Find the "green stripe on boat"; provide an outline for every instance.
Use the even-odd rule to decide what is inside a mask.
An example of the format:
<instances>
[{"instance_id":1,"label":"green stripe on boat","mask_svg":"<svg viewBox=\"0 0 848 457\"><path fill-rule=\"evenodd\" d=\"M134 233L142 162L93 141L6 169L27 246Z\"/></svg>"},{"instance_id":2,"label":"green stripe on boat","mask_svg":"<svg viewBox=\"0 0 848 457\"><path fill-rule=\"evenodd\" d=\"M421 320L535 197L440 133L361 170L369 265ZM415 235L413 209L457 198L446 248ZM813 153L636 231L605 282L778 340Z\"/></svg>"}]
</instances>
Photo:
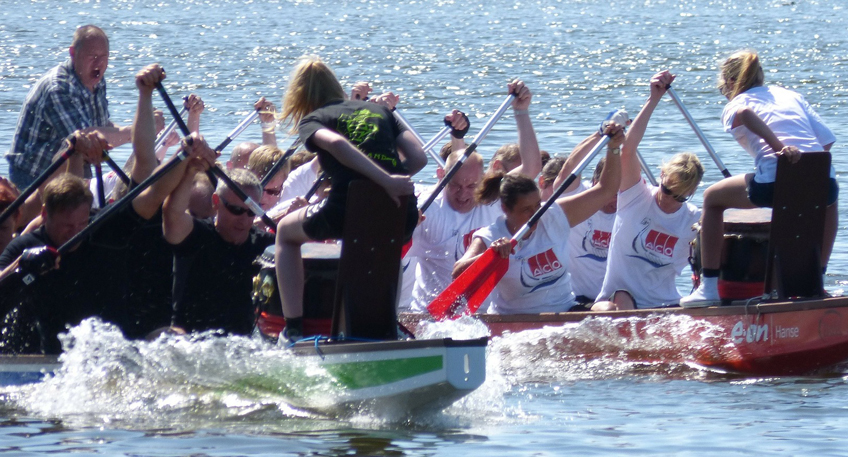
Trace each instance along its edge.
<instances>
[{"instance_id":1,"label":"green stripe on boat","mask_svg":"<svg viewBox=\"0 0 848 457\"><path fill-rule=\"evenodd\" d=\"M440 354L436 356L419 357L404 359L397 359L355 362L347 362L336 364L327 364L323 366L337 381L341 385L350 389L357 389L377 386L399 381L430 372L441 370L443 366L443 358Z\"/></svg>"}]
</instances>

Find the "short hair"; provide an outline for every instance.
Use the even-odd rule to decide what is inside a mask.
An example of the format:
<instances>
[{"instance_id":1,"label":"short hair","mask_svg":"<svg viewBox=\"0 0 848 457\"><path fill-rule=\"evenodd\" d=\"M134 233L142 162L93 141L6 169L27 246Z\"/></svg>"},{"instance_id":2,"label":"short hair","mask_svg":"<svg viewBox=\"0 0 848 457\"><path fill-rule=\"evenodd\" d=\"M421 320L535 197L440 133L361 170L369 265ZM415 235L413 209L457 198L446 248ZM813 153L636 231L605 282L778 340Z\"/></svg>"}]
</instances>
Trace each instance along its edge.
<instances>
[{"instance_id":1,"label":"short hair","mask_svg":"<svg viewBox=\"0 0 848 457\"><path fill-rule=\"evenodd\" d=\"M278 118L296 126L305 116L332 101L339 100L344 100L346 95L334 73L319 57L313 55L302 57L292 73L289 82L288 88L282 102L282 108Z\"/></svg>"},{"instance_id":2,"label":"short hair","mask_svg":"<svg viewBox=\"0 0 848 457\"><path fill-rule=\"evenodd\" d=\"M718 85L719 89L731 99L744 92L754 87L761 86L764 84L764 73L757 52L753 50L743 50L736 52L726 59L721 66Z\"/></svg>"},{"instance_id":3,"label":"short hair","mask_svg":"<svg viewBox=\"0 0 848 457\"><path fill-rule=\"evenodd\" d=\"M452 148L452 142L449 142L442 146L440 150L439 156L444 160L448 160L447 159L453 151Z\"/></svg>"},{"instance_id":4,"label":"short hair","mask_svg":"<svg viewBox=\"0 0 848 457\"><path fill-rule=\"evenodd\" d=\"M265 178L267 174L271 169L282 157L284 153L278 147L270 145L262 145L254 150L249 157L247 169L256 175L260 180ZM287 176L290 166L288 162L282 166L278 172L284 172Z\"/></svg>"},{"instance_id":5,"label":"short hair","mask_svg":"<svg viewBox=\"0 0 848 457\"><path fill-rule=\"evenodd\" d=\"M259 180L254 173L244 169L240 169L236 168L227 172L227 176L240 188L246 193L250 195L257 196L261 195L263 191ZM224 190L228 188L227 184L223 180L219 180L215 192L219 197L223 194Z\"/></svg>"},{"instance_id":6,"label":"short hair","mask_svg":"<svg viewBox=\"0 0 848 457\"><path fill-rule=\"evenodd\" d=\"M305 150L301 150L296 153L289 158L290 167L292 171L309 162L313 160L316 154L310 152Z\"/></svg>"},{"instance_id":7,"label":"short hair","mask_svg":"<svg viewBox=\"0 0 848 457\"><path fill-rule=\"evenodd\" d=\"M46 185L42 194L42 201L45 209L48 215L52 215L64 211L74 210L83 205L90 207L93 201L93 196L89 188L82 179L74 175L67 173L63 173Z\"/></svg>"},{"instance_id":8,"label":"short hair","mask_svg":"<svg viewBox=\"0 0 848 457\"><path fill-rule=\"evenodd\" d=\"M96 26L88 24L77 28L74 33L72 42L72 46L76 52L89 40L93 38L101 38L105 40L108 48L109 44L109 40L108 37L103 30Z\"/></svg>"},{"instance_id":9,"label":"short hair","mask_svg":"<svg viewBox=\"0 0 848 457\"><path fill-rule=\"evenodd\" d=\"M446 159L445 170L449 170L464 154L464 150L452 152ZM467 166L467 162L473 162L477 161L481 170L483 170L483 157L478 152L474 151L469 156L464 162L463 166Z\"/></svg>"},{"instance_id":10,"label":"short hair","mask_svg":"<svg viewBox=\"0 0 848 457\"><path fill-rule=\"evenodd\" d=\"M667 182L666 186L675 193L679 195L685 195L695 190L699 184L704 174L704 169L696 154L686 152L674 155L669 162L663 164L661 168L662 173L666 175Z\"/></svg>"},{"instance_id":11,"label":"short hair","mask_svg":"<svg viewBox=\"0 0 848 457\"><path fill-rule=\"evenodd\" d=\"M546 187L551 186L556 179L565 163L565 159L563 157L555 156L548 160L548 162L543 166L541 174L542 181Z\"/></svg>"}]
</instances>

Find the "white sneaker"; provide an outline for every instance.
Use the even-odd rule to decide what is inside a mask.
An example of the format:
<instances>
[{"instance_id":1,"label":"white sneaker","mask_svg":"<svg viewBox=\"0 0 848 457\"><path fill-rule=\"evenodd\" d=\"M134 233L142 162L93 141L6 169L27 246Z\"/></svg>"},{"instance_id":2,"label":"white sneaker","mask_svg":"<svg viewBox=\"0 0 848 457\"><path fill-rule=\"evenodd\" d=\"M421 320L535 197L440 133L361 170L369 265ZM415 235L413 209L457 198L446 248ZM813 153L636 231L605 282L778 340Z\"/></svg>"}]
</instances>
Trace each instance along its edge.
<instances>
[{"instance_id":1,"label":"white sneaker","mask_svg":"<svg viewBox=\"0 0 848 457\"><path fill-rule=\"evenodd\" d=\"M698 288L689 296L681 298L679 303L682 308L698 308L712 306L721 304L721 299L718 293L717 286L717 278L703 278ZM709 282L714 284L706 284ZM714 281L707 281L711 279Z\"/></svg>"}]
</instances>

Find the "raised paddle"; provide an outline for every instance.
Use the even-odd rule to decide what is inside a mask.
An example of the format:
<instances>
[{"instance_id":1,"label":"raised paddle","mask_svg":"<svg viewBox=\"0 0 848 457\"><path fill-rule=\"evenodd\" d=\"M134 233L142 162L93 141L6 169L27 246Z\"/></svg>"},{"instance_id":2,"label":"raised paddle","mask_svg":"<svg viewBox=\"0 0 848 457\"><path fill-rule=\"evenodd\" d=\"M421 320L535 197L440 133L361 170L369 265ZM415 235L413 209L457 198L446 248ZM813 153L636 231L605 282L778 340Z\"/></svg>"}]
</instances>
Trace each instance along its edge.
<instances>
[{"instance_id":1,"label":"raised paddle","mask_svg":"<svg viewBox=\"0 0 848 457\"><path fill-rule=\"evenodd\" d=\"M411 132L416 139L421 145L423 150L431 156L440 168L444 169L445 165L444 161L434 150L434 146L449 133L450 133L451 129L449 125L442 128L433 139L427 142L421 136L411 125L405 117L397 109L393 113L396 118L407 130Z\"/></svg>"},{"instance_id":2,"label":"raised paddle","mask_svg":"<svg viewBox=\"0 0 848 457\"><path fill-rule=\"evenodd\" d=\"M116 174L123 183L128 186L131 184L131 179L126 174L123 170L111 157L105 149L102 154L104 159L110 167Z\"/></svg>"},{"instance_id":3,"label":"raised paddle","mask_svg":"<svg viewBox=\"0 0 848 457\"><path fill-rule=\"evenodd\" d=\"M274 176L285 164L289 159L297 150L302 143L299 137L292 144L268 171L260 182L262 188L264 189Z\"/></svg>"},{"instance_id":4,"label":"raised paddle","mask_svg":"<svg viewBox=\"0 0 848 457\"><path fill-rule=\"evenodd\" d=\"M713 160L718 167L725 178L731 177L731 173L727 169L709 142L701 129L696 124L692 116L683 104L673 88L669 86L666 91L670 96L686 119Z\"/></svg>"},{"instance_id":5,"label":"raised paddle","mask_svg":"<svg viewBox=\"0 0 848 457\"><path fill-rule=\"evenodd\" d=\"M471 144L467 146L463 154L439 182L423 205L420 206L420 211L424 213L461 167L466 159L472 154L494 125L506 111L515 98L515 94L509 94L505 101L501 105L483 127Z\"/></svg>"},{"instance_id":6,"label":"raised paddle","mask_svg":"<svg viewBox=\"0 0 848 457\"><path fill-rule=\"evenodd\" d=\"M32 194L54 173L74 154L75 137L72 135L68 137L66 144L57 160L54 162L0 214L0 224L10 217L19 207L23 205L28 197Z\"/></svg>"},{"instance_id":7,"label":"raised paddle","mask_svg":"<svg viewBox=\"0 0 848 457\"><path fill-rule=\"evenodd\" d=\"M509 259L502 257L490 246L427 307L431 315L438 320L443 320L447 318L456 318L464 314L473 314L491 292L509 268ZM581 161L564 182L560 184L552 195L514 235L510 241L513 248L516 244L555 202L556 200L578 176L597 154L611 139L605 134L595 147Z\"/></svg>"},{"instance_id":8,"label":"raised paddle","mask_svg":"<svg viewBox=\"0 0 848 457\"><path fill-rule=\"evenodd\" d=\"M106 206L106 201L105 190L102 173L102 167L99 161L94 164L95 171L96 185L97 193L99 208L102 208Z\"/></svg>"},{"instance_id":9,"label":"raised paddle","mask_svg":"<svg viewBox=\"0 0 848 457\"><path fill-rule=\"evenodd\" d=\"M162 146L169 135L173 132L176 127L177 122L175 117L168 125L157 137L155 142L154 151L158 151ZM180 111L179 115L180 119L189 110L184 106ZM184 99L188 99L185 96Z\"/></svg>"},{"instance_id":10,"label":"raised paddle","mask_svg":"<svg viewBox=\"0 0 848 457\"><path fill-rule=\"evenodd\" d=\"M241 201L247 205L249 209L265 223L268 228L272 230L276 225L270 217L265 212L258 203L249 196L216 164L210 170L217 178L222 180L225 184ZM169 109L183 134L187 136L191 134L187 126L180 116L176 108L161 83L157 83L156 88ZM258 116L258 111L255 111L245 119L214 151L218 152L222 150Z\"/></svg>"}]
</instances>

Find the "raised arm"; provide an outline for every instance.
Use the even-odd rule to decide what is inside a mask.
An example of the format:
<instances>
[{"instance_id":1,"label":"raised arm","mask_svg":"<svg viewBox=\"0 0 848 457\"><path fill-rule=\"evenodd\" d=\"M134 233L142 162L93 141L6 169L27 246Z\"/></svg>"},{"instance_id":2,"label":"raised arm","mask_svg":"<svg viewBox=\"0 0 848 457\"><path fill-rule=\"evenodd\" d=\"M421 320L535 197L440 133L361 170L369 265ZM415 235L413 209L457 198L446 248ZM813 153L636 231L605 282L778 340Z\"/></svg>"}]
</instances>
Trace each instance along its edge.
<instances>
[{"instance_id":1,"label":"raised arm","mask_svg":"<svg viewBox=\"0 0 848 457\"><path fill-rule=\"evenodd\" d=\"M315 146L330 153L341 163L347 167L359 173L383 187L396 203L399 203L399 196L412 194L414 190L412 182L409 177L398 175L391 175L372 161L342 135L326 128L320 128L312 135L311 140Z\"/></svg>"},{"instance_id":2,"label":"raised arm","mask_svg":"<svg viewBox=\"0 0 848 457\"><path fill-rule=\"evenodd\" d=\"M189 202L195 174L199 172L204 172L214 165L215 154L199 134L192 134L191 144L184 139L182 147L190 151L191 157L180 164L162 179L172 178L179 181L164 201L163 210L163 234L167 242L174 245L181 243L192 232L194 225L192 216L188 212Z\"/></svg>"},{"instance_id":3,"label":"raised arm","mask_svg":"<svg viewBox=\"0 0 848 457\"><path fill-rule=\"evenodd\" d=\"M653 112L675 77L667 71L663 71L651 77L650 86L650 95L647 101L631 124L622 148L621 167L621 180L620 189L624 191L636 185L641 179L641 166L636 151L645 133L648 123Z\"/></svg>"},{"instance_id":4,"label":"raised arm","mask_svg":"<svg viewBox=\"0 0 848 457\"><path fill-rule=\"evenodd\" d=\"M601 132L595 132L585 138L575 146L564 163L552 185L555 190L572 172L583 159L602 138ZM579 184L579 179L575 179L566 189L565 192L570 192L576 189Z\"/></svg>"},{"instance_id":5,"label":"raised arm","mask_svg":"<svg viewBox=\"0 0 848 457\"><path fill-rule=\"evenodd\" d=\"M265 145L277 146L276 130L277 126L276 113L276 109L275 105L264 97L261 97L254 105L254 109L258 111L262 130L262 144Z\"/></svg>"},{"instance_id":6,"label":"raised arm","mask_svg":"<svg viewBox=\"0 0 848 457\"><path fill-rule=\"evenodd\" d=\"M136 74L135 83L139 93L136 112L132 129L133 161L130 174L131 179L136 183L140 183L151 174L158 164L154 149L156 137L156 125L152 100L152 94L156 83L165 79L165 72L157 63L145 67Z\"/></svg>"},{"instance_id":7,"label":"raised arm","mask_svg":"<svg viewBox=\"0 0 848 457\"><path fill-rule=\"evenodd\" d=\"M508 85L509 93L515 94L515 98L512 105L518 133L518 140L519 152L521 159L521 164L510 172L512 174L521 174L534 179L538 176L542 169L541 154L534 129L529 114L529 108L532 98L532 93L520 79Z\"/></svg>"}]
</instances>

